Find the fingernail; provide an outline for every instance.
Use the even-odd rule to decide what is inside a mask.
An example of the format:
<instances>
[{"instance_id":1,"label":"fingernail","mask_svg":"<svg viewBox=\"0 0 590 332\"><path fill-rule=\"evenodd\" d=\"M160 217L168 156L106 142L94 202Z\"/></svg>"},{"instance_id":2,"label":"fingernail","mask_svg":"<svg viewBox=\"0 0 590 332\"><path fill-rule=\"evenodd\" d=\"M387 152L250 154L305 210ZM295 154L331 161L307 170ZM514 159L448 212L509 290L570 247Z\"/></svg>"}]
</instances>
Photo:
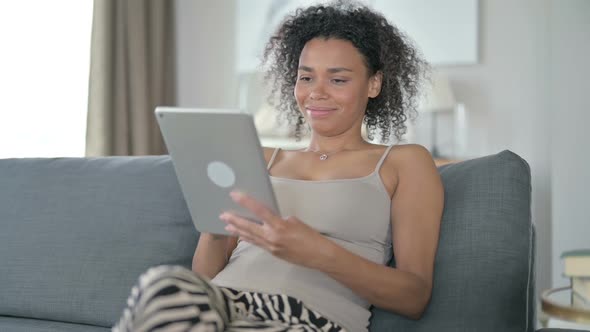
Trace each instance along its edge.
<instances>
[{"instance_id":1,"label":"fingernail","mask_svg":"<svg viewBox=\"0 0 590 332\"><path fill-rule=\"evenodd\" d=\"M223 213L219 215L219 219L224 220L224 221L227 220L227 216L226 213Z\"/></svg>"},{"instance_id":2,"label":"fingernail","mask_svg":"<svg viewBox=\"0 0 590 332\"><path fill-rule=\"evenodd\" d=\"M232 191L231 193L230 191L230 196L234 199L238 199L242 197L243 197L243 193L242 193L238 191Z\"/></svg>"}]
</instances>

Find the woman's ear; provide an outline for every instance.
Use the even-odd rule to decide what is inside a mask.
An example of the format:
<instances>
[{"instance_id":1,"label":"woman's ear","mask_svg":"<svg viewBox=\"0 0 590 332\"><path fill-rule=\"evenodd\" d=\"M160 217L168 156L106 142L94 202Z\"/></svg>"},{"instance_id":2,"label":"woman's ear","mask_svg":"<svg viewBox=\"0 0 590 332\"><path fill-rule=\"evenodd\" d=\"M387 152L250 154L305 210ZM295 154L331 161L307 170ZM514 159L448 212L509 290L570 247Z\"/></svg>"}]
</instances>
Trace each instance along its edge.
<instances>
[{"instance_id":1,"label":"woman's ear","mask_svg":"<svg viewBox=\"0 0 590 332\"><path fill-rule=\"evenodd\" d=\"M374 98L378 96L381 90L383 75L381 71L379 71L369 78L369 86L368 97L370 98Z\"/></svg>"}]
</instances>

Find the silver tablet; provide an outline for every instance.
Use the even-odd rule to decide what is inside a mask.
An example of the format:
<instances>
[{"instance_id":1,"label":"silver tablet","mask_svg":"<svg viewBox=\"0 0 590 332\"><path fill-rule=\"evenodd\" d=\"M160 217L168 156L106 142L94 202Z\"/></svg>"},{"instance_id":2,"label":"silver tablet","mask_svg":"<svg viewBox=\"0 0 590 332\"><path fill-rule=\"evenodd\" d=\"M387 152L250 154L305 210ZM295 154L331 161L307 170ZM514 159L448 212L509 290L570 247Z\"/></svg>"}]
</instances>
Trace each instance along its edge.
<instances>
[{"instance_id":1,"label":"silver tablet","mask_svg":"<svg viewBox=\"0 0 590 332\"><path fill-rule=\"evenodd\" d=\"M167 148L172 160L177 177L196 229L204 233L229 234L224 228L226 224L218 218L223 211L233 211L240 215L253 221L257 221L254 215L234 202L228 194L233 190L239 190L259 200L276 213L279 211L270 181L262 148L254 124L251 114L241 113L237 110L211 109L196 109L169 107L156 107L155 114Z\"/></svg>"}]
</instances>

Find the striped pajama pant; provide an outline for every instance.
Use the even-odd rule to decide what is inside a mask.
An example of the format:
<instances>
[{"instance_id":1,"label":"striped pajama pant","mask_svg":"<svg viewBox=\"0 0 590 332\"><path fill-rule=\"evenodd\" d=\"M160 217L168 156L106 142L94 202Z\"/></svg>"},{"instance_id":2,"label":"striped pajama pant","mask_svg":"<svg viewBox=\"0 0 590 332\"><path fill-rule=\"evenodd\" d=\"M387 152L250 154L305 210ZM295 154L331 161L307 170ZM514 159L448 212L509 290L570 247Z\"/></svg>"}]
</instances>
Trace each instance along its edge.
<instances>
[{"instance_id":1,"label":"striped pajama pant","mask_svg":"<svg viewBox=\"0 0 590 332\"><path fill-rule=\"evenodd\" d=\"M140 276L138 282L132 289L122 316L117 324L112 328L112 332L135 332L159 331L168 332L185 331L206 332L229 331L262 331L266 332L293 331L312 331L347 332L342 328L317 312L308 308L300 301L292 297L278 294L274 295L262 293L242 291L214 285L206 278L197 275L190 270L180 266L162 265L150 269Z\"/></svg>"}]
</instances>

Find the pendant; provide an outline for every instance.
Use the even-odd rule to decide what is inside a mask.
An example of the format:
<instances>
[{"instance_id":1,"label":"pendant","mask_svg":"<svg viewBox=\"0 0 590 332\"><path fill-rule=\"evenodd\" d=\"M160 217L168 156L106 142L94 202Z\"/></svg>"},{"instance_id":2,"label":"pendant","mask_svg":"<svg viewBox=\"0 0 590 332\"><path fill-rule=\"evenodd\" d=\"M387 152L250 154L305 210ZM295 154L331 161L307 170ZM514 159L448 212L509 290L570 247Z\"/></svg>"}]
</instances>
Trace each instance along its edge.
<instances>
[{"instance_id":1,"label":"pendant","mask_svg":"<svg viewBox=\"0 0 590 332\"><path fill-rule=\"evenodd\" d=\"M319 158L319 159L323 161L327 159L328 157L328 155L326 154L321 154Z\"/></svg>"}]
</instances>

